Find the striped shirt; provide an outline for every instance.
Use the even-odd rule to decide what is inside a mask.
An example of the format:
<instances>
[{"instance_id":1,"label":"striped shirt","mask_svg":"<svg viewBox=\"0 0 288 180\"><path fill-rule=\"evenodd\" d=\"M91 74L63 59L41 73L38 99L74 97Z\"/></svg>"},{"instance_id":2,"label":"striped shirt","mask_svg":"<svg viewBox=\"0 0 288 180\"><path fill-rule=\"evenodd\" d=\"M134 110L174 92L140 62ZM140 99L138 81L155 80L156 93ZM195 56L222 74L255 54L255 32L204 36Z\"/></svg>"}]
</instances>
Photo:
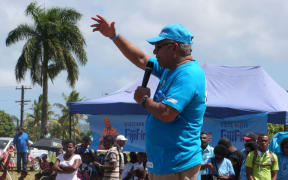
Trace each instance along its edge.
<instances>
[{"instance_id":1,"label":"striped shirt","mask_svg":"<svg viewBox=\"0 0 288 180\"><path fill-rule=\"evenodd\" d=\"M119 166L119 155L118 151L116 147L113 147L109 149L105 157L104 162L104 166L111 166L111 164L116 162L116 166L114 170L110 170L104 169L104 175L103 180L118 180L120 179Z\"/></svg>"}]
</instances>

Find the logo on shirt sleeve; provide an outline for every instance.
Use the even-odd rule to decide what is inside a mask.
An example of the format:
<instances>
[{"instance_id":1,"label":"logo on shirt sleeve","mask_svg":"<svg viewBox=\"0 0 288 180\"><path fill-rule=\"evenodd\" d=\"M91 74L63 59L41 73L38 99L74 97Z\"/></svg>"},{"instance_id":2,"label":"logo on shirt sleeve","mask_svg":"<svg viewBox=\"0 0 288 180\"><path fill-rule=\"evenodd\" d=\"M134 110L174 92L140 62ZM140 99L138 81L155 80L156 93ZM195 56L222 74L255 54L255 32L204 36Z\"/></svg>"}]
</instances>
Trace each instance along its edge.
<instances>
[{"instance_id":1,"label":"logo on shirt sleeve","mask_svg":"<svg viewBox=\"0 0 288 180\"><path fill-rule=\"evenodd\" d=\"M174 104L177 104L178 101L177 100L170 97L166 99L168 100L166 101L168 101Z\"/></svg>"}]
</instances>

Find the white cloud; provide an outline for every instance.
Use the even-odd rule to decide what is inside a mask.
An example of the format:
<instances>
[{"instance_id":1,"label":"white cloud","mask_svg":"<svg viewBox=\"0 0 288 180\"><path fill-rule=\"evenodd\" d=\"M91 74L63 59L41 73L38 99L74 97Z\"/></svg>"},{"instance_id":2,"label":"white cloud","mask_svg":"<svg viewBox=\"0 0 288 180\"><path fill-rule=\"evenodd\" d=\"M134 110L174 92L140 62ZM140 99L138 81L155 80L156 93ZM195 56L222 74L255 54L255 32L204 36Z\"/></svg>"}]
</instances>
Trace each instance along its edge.
<instances>
[{"instance_id":1,"label":"white cloud","mask_svg":"<svg viewBox=\"0 0 288 180\"><path fill-rule=\"evenodd\" d=\"M4 87L7 86L15 86L16 84L14 73L10 71L4 69L0 69L0 80L2 88L4 85Z\"/></svg>"}]
</instances>

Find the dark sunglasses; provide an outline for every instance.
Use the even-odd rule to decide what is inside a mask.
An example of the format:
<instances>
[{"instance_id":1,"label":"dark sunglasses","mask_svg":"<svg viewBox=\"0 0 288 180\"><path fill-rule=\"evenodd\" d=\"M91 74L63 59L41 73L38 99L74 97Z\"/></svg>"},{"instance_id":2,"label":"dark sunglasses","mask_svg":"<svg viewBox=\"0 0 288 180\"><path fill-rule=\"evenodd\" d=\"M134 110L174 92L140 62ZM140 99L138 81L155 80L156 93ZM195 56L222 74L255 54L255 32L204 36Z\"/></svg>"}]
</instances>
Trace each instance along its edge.
<instances>
[{"instance_id":1,"label":"dark sunglasses","mask_svg":"<svg viewBox=\"0 0 288 180\"><path fill-rule=\"evenodd\" d=\"M174 42L166 42L168 43L156 44L155 45L155 50L157 50L157 51L161 49L161 48L170 44L174 44Z\"/></svg>"}]
</instances>

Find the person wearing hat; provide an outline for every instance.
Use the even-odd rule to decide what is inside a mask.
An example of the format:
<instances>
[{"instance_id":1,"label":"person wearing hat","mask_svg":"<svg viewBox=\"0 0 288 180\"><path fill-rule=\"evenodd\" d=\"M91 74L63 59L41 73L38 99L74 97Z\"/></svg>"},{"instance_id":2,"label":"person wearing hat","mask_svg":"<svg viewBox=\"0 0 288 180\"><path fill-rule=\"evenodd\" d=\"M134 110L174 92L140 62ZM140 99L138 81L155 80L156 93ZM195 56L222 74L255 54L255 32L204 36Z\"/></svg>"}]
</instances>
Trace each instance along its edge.
<instances>
[{"instance_id":1,"label":"person wearing hat","mask_svg":"<svg viewBox=\"0 0 288 180\"><path fill-rule=\"evenodd\" d=\"M257 144L257 140L258 136L254 133L250 132L251 133L247 133L244 137L241 138L245 141L245 144L249 142L253 142L253 143ZM245 157L248 155L245 148L244 147L241 151Z\"/></svg>"},{"instance_id":2,"label":"person wearing hat","mask_svg":"<svg viewBox=\"0 0 288 180\"><path fill-rule=\"evenodd\" d=\"M257 138L258 138L256 134L252 133L248 133L242 138L244 139L246 143L252 141L256 143L257 143Z\"/></svg>"},{"instance_id":3,"label":"person wearing hat","mask_svg":"<svg viewBox=\"0 0 288 180\"><path fill-rule=\"evenodd\" d=\"M22 161L22 166L23 170L26 170L27 165L28 151L30 149L30 145L28 141L29 139L29 138L28 134L24 132L22 127L18 127L17 129L17 133L14 137L13 142L15 144L17 152L17 172L20 173L21 169L21 159Z\"/></svg>"},{"instance_id":4,"label":"person wearing hat","mask_svg":"<svg viewBox=\"0 0 288 180\"><path fill-rule=\"evenodd\" d=\"M119 159L120 175L121 178L121 175L124 169L125 164L124 163L124 158L123 149L125 145L126 141L128 141L128 139L123 135L118 135L116 138L116 145L119 155Z\"/></svg>"},{"instance_id":5,"label":"person wearing hat","mask_svg":"<svg viewBox=\"0 0 288 180\"><path fill-rule=\"evenodd\" d=\"M124 135L119 135L116 137L116 141L117 145L121 150L122 152L123 150L123 146L124 148L125 144L128 140Z\"/></svg>"},{"instance_id":6,"label":"person wearing hat","mask_svg":"<svg viewBox=\"0 0 288 180\"><path fill-rule=\"evenodd\" d=\"M147 166L150 173L150 180L159 179L172 180L183 179L196 179L202 160L200 134L206 107L206 91L205 74L196 60L191 55L192 50L191 46L193 37L192 33L180 24L171 24L164 27L158 36L146 40L155 47L153 51L156 57L150 57L117 32L115 26L115 22L110 23L100 15L91 18L97 23L91 25L93 31L97 31L106 37L109 37L122 53L127 58L138 67L144 70L148 62L153 64L152 74L158 77L160 81L154 97L151 97L149 88L141 87L137 87L134 94L134 98L137 103L145 108L149 113L147 117L146 124L145 141L148 158Z\"/></svg>"}]
</instances>

